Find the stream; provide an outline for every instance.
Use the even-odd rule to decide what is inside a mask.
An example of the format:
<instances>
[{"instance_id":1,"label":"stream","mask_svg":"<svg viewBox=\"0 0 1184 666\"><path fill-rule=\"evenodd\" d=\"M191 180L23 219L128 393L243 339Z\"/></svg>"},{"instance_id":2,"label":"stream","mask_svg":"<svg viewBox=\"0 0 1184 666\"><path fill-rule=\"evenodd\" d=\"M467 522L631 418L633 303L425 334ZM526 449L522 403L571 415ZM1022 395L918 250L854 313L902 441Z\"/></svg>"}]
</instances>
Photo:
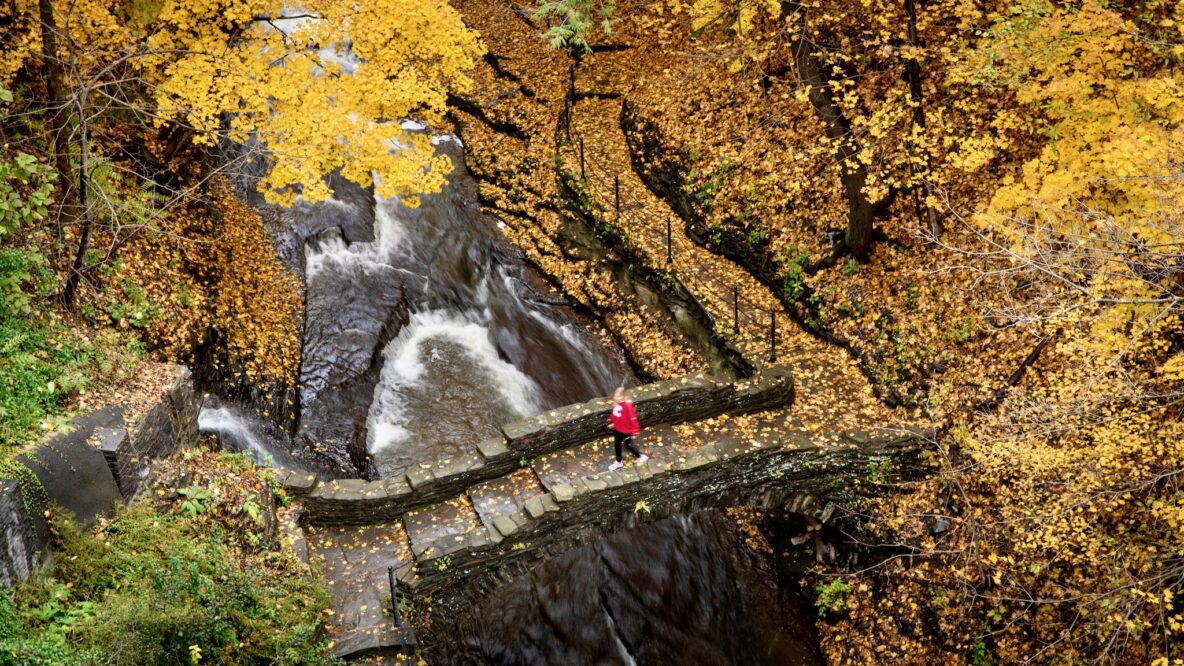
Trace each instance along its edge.
<instances>
[{"instance_id":1,"label":"stream","mask_svg":"<svg viewBox=\"0 0 1184 666\"><path fill-rule=\"evenodd\" d=\"M797 597L776 584L769 557L747 550L735 524L720 512L708 511L689 516L678 516L618 532L592 545L562 555L535 569L529 577L514 581L457 624L459 639L437 646L429 654L429 664L624 664L664 664L812 666L823 662L814 644L812 622Z\"/></svg>"},{"instance_id":2,"label":"stream","mask_svg":"<svg viewBox=\"0 0 1184 666\"><path fill-rule=\"evenodd\" d=\"M382 200L339 178L329 177L335 196L317 205L300 204L288 210L269 209L240 186L245 198L263 212L281 260L304 280L306 304L296 427L289 433L245 415L249 410L210 398L201 413L201 430L218 434L224 448L245 451L259 463L312 471L319 476L381 478L396 475L416 464L476 451L476 443L499 434L499 425L561 405L610 394L616 386L638 382L618 349L605 344L594 323L568 305L501 235L494 219L479 210L474 178L460 165L442 193L422 197L420 206L411 209L396 199ZM558 664L820 664L810 625L796 596L777 584L769 559L746 550L734 524L721 514L708 512L623 531L554 559L495 594L459 624L458 640L431 647L431 663ZM455 137L439 136L433 142L459 166L464 152Z\"/></svg>"},{"instance_id":3,"label":"stream","mask_svg":"<svg viewBox=\"0 0 1184 666\"><path fill-rule=\"evenodd\" d=\"M419 207L409 208L397 199L373 200L373 242L349 242L333 227L318 233L305 247L307 313L301 375L302 412L297 440L311 447L338 438L337 445L368 456L368 466L360 471L376 477L396 475L413 464L475 452L476 443L498 435L502 424L557 406L610 394L617 385L636 381L617 350L606 347L582 320L549 290L476 205L476 185L462 166L442 193L422 197ZM464 160L454 137L436 137L439 148L460 165ZM321 205L337 209L340 216L354 216L359 202L333 200ZM341 406L343 390L349 392L353 403Z\"/></svg>"}]
</instances>

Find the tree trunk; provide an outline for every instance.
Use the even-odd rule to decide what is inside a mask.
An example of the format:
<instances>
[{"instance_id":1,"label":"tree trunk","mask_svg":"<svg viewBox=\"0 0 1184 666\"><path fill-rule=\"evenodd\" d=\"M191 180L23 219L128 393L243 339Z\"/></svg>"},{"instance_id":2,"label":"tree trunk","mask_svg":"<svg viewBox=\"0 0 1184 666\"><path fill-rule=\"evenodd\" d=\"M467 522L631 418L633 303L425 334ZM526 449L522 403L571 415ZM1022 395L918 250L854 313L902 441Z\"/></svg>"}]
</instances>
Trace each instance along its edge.
<instances>
[{"instance_id":1,"label":"tree trunk","mask_svg":"<svg viewBox=\"0 0 1184 666\"><path fill-rule=\"evenodd\" d=\"M848 221L844 243L848 251L862 262L868 260L872 241L874 212L872 205L864 192L867 176L866 166L858 158L859 146L852 136L849 122L832 98L827 77L815 53L809 36L805 9L795 2L781 2L782 18L790 18L795 12L799 14L797 30L790 35L790 44L799 78L808 88L810 102L824 126L828 138L836 144L840 165L841 179L848 201Z\"/></svg>"},{"instance_id":2,"label":"tree trunk","mask_svg":"<svg viewBox=\"0 0 1184 666\"><path fill-rule=\"evenodd\" d=\"M912 122L915 127L924 130L926 126L925 110L922 101L921 69L919 62L914 58L910 58L906 65L906 78L909 85L910 99L912 106ZM922 205L919 193L914 184L914 205L919 219L924 216L934 239L940 238L942 230L941 222L934 207L928 203L928 198L932 193L930 184L926 179L925 186L926 201ZM917 27L916 0L904 0L904 6L908 19L908 44L916 50L920 45Z\"/></svg>"},{"instance_id":3,"label":"tree trunk","mask_svg":"<svg viewBox=\"0 0 1184 666\"><path fill-rule=\"evenodd\" d=\"M58 47L58 33L52 0L38 0L43 45L42 56L47 82L47 108L49 109L53 138L54 163L58 179L58 206L64 209L68 198L72 193L72 187L69 156L68 119L68 109L62 77L62 71ZM61 227L59 219L58 229L60 237Z\"/></svg>"},{"instance_id":4,"label":"tree trunk","mask_svg":"<svg viewBox=\"0 0 1184 666\"><path fill-rule=\"evenodd\" d=\"M82 234L77 248L74 260L62 293L62 302L68 307L73 307L76 299L77 289L82 273L92 234L94 221L87 199L88 159L88 140L86 123L84 117L85 109L79 109L80 127L80 154L78 180L78 210L83 220Z\"/></svg>"}]
</instances>

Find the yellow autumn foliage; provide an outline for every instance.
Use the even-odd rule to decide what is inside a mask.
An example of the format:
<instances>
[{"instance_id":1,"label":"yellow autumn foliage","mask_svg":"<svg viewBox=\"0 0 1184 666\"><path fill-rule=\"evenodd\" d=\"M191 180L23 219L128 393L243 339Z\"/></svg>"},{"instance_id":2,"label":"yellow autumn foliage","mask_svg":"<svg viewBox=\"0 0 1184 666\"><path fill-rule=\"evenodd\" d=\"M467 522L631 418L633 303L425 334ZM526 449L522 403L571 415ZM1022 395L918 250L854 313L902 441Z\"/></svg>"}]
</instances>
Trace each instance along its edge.
<instances>
[{"instance_id":1,"label":"yellow autumn foliage","mask_svg":"<svg viewBox=\"0 0 1184 666\"><path fill-rule=\"evenodd\" d=\"M409 118L438 126L443 120L448 93L467 91L472 84L465 72L484 51L478 39L445 0L378 0L361 4L331 0L300 3L299 9L285 9L283 3L254 0L168 0L147 15L136 15L126 3L110 0L84 0L68 3L54 2L57 27L72 48L62 50L68 89L103 107L114 102L118 87L141 80L152 102L123 101L159 124L178 123L191 129L196 146L213 146L222 140L263 142L268 169L259 186L269 202L290 206L299 196L310 202L324 201L330 194L322 176L335 170L364 187L374 186L379 196L404 196L414 206L416 194L439 191L452 163L433 152L429 135L403 130L399 121ZM7 81L42 49L36 1L22 0L0 6L0 25L7 20L17 28L7 33L14 46L0 67L0 81Z\"/></svg>"}]
</instances>

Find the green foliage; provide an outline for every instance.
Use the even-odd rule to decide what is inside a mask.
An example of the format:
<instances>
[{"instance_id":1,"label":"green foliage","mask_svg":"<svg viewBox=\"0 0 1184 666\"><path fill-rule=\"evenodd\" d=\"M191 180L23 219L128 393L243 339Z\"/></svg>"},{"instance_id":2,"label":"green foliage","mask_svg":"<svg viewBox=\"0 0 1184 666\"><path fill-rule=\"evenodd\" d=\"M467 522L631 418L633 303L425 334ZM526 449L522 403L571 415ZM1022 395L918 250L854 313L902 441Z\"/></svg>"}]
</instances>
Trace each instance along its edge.
<instances>
[{"instance_id":1,"label":"green foliage","mask_svg":"<svg viewBox=\"0 0 1184 666\"><path fill-rule=\"evenodd\" d=\"M104 310L111 318L114 323L122 327L131 326L135 328L144 328L153 322L160 314L160 308L150 300L142 289L129 281L123 280L120 285L120 292L123 297L112 297L104 304Z\"/></svg>"},{"instance_id":2,"label":"green foliage","mask_svg":"<svg viewBox=\"0 0 1184 666\"><path fill-rule=\"evenodd\" d=\"M995 666L995 661L990 654L984 641L980 638L974 644L972 649L970 661L973 666Z\"/></svg>"},{"instance_id":3,"label":"green foliage","mask_svg":"<svg viewBox=\"0 0 1184 666\"><path fill-rule=\"evenodd\" d=\"M688 175L686 189L698 205L709 211L713 207L715 200L729 177L736 170L736 164L724 157L720 162L718 168L700 182L696 183L698 172L692 169Z\"/></svg>"},{"instance_id":4,"label":"green foliage","mask_svg":"<svg viewBox=\"0 0 1184 666\"><path fill-rule=\"evenodd\" d=\"M108 159L96 157L89 172L93 198L98 202L98 220L103 223L119 226L140 225L155 229L163 207L170 200L169 196L158 191L158 184L153 180L123 173Z\"/></svg>"},{"instance_id":5,"label":"green foliage","mask_svg":"<svg viewBox=\"0 0 1184 666\"><path fill-rule=\"evenodd\" d=\"M947 337L951 340L960 344L966 343L973 339L975 331L973 321L969 316L964 316L955 324L947 330Z\"/></svg>"},{"instance_id":6,"label":"green foliage","mask_svg":"<svg viewBox=\"0 0 1184 666\"><path fill-rule=\"evenodd\" d=\"M869 481L876 484L883 483L887 475L891 468L891 460L887 460L879 462L872 461L867 464L867 476Z\"/></svg>"},{"instance_id":7,"label":"green foliage","mask_svg":"<svg viewBox=\"0 0 1184 666\"><path fill-rule=\"evenodd\" d=\"M34 634L28 631L20 613L6 591L0 591L0 666L75 666L98 661L102 654L97 651L74 651L66 644L66 629L71 625L64 622L53 625L53 629ZM59 584L55 593L64 595L59 598L51 598L45 605L60 609L69 591ZM78 613L64 618L68 623L80 618ZM50 613L51 618L58 613ZM36 613L28 613L35 618ZM35 612L42 612L40 607Z\"/></svg>"},{"instance_id":8,"label":"green foliage","mask_svg":"<svg viewBox=\"0 0 1184 666\"><path fill-rule=\"evenodd\" d=\"M808 291L805 282L805 271L809 264L809 258L807 252L803 251L789 259L782 255L778 255L777 259L782 263L788 263L785 267L785 275L782 286L784 298L789 302L800 302Z\"/></svg>"},{"instance_id":9,"label":"green foliage","mask_svg":"<svg viewBox=\"0 0 1184 666\"><path fill-rule=\"evenodd\" d=\"M846 600L852 589L851 585L841 578L836 578L825 584L819 584L816 588L817 597L815 601L815 605L820 615L825 615L829 613L837 614L847 611Z\"/></svg>"},{"instance_id":10,"label":"green foliage","mask_svg":"<svg viewBox=\"0 0 1184 666\"><path fill-rule=\"evenodd\" d=\"M919 290L915 283L911 282L907 286L905 292L905 306L910 311L916 311L918 308L918 302Z\"/></svg>"},{"instance_id":11,"label":"green foliage","mask_svg":"<svg viewBox=\"0 0 1184 666\"><path fill-rule=\"evenodd\" d=\"M768 241L769 235L767 230L758 226L754 226L748 233L746 238L749 244L755 247L763 246Z\"/></svg>"},{"instance_id":12,"label":"green foliage","mask_svg":"<svg viewBox=\"0 0 1184 666\"><path fill-rule=\"evenodd\" d=\"M544 37L553 48L578 48L591 53L591 48L587 40L590 32L598 22L605 35L612 35L612 17L616 8L616 0L540 0L534 15L535 20L553 22Z\"/></svg>"},{"instance_id":13,"label":"green foliage","mask_svg":"<svg viewBox=\"0 0 1184 666\"><path fill-rule=\"evenodd\" d=\"M842 267L840 271L843 276L852 276L860 273L860 264L853 258L848 258Z\"/></svg>"},{"instance_id":14,"label":"green foliage","mask_svg":"<svg viewBox=\"0 0 1184 666\"><path fill-rule=\"evenodd\" d=\"M325 639L319 612L329 604L329 593L301 572L273 567L258 561L246 561L230 533L183 516L159 514L146 502L122 509L98 536L82 532L67 516L52 520L55 564L48 577L32 581L17 590L14 603L0 594L0 665L33 663L186 664L199 657L202 664L276 663L281 664L325 664L333 661L322 655Z\"/></svg>"},{"instance_id":15,"label":"green foliage","mask_svg":"<svg viewBox=\"0 0 1184 666\"><path fill-rule=\"evenodd\" d=\"M24 225L44 218L50 201L55 175L51 168L39 162L35 156L19 152L12 160L0 158L0 239L14 233Z\"/></svg>"},{"instance_id":16,"label":"green foliage","mask_svg":"<svg viewBox=\"0 0 1184 666\"><path fill-rule=\"evenodd\" d=\"M198 516L206 511L206 502L214 497L210 492L202 488L190 487L177 489L177 494L186 498L181 505L182 514L192 517Z\"/></svg>"},{"instance_id":17,"label":"green foliage","mask_svg":"<svg viewBox=\"0 0 1184 666\"><path fill-rule=\"evenodd\" d=\"M46 418L60 413L69 399L88 384L88 374L92 366L107 364L118 350L98 347L95 343L70 335L52 314L34 308L34 299L43 296L52 283L52 276L44 269L42 257L34 251L18 249L0 250L0 449L26 442Z\"/></svg>"},{"instance_id":18,"label":"green foliage","mask_svg":"<svg viewBox=\"0 0 1184 666\"><path fill-rule=\"evenodd\" d=\"M43 259L36 251L11 248L0 250L0 451L25 443L36 436L40 426L54 427L51 418L61 413L76 394L87 387L92 375L108 375L122 365L131 365L138 361L140 354L138 343L106 337L89 338L70 331L52 313L36 306L36 301L45 296L54 283L53 275L45 269Z\"/></svg>"}]
</instances>

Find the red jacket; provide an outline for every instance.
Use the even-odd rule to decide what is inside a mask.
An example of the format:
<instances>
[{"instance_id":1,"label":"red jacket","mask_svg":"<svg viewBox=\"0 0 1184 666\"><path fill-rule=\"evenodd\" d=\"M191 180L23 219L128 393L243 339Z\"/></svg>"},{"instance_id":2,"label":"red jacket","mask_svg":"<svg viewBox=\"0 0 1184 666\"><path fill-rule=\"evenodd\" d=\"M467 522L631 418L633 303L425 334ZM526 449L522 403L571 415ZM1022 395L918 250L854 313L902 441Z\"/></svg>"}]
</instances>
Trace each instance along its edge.
<instances>
[{"instance_id":1,"label":"red jacket","mask_svg":"<svg viewBox=\"0 0 1184 666\"><path fill-rule=\"evenodd\" d=\"M610 424L614 430L618 432L635 436L640 433L640 429L633 403L629 401L616 403L613 407L610 418Z\"/></svg>"}]
</instances>

